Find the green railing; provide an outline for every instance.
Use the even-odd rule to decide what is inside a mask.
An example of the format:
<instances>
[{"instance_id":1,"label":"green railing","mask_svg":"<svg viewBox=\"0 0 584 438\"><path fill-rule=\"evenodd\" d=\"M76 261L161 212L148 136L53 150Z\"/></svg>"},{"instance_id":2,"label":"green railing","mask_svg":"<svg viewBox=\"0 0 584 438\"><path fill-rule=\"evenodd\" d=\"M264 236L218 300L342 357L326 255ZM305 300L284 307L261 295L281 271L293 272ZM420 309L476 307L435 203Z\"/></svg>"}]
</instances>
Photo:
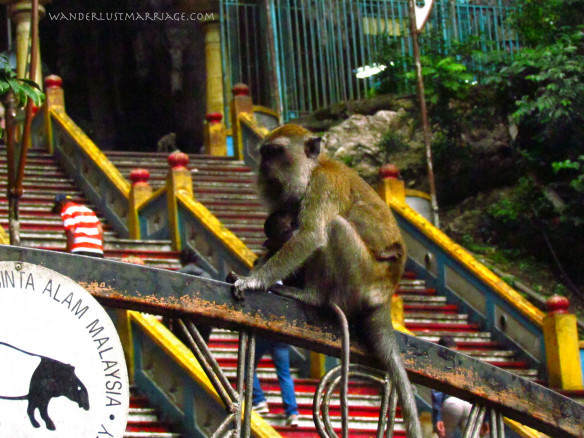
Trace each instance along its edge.
<instances>
[{"instance_id":1,"label":"green railing","mask_svg":"<svg viewBox=\"0 0 584 438\"><path fill-rule=\"evenodd\" d=\"M267 1L239 0L221 0L222 41L224 46L225 91L231 90L234 83L242 82L249 84L254 102L274 108L271 69L275 68L282 107L282 116L286 121L338 102L366 97L374 84L375 76L359 79L356 75L358 68L372 65L379 57L384 40L396 40L403 56L412 52L408 28L408 9L406 0L271 0ZM503 50L511 54L519 48L518 36L508 25L508 16L513 9L499 1L495 4L474 4L464 1L437 0L424 33L440 34L446 52L453 41L467 41L473 37L477 49L482 51ZM271 38L274 42L276 54L275 63L270 60L268 42ZM268 13L273 25L273 32L269 36L266 24Z\"/></svg>"}]
</instances>

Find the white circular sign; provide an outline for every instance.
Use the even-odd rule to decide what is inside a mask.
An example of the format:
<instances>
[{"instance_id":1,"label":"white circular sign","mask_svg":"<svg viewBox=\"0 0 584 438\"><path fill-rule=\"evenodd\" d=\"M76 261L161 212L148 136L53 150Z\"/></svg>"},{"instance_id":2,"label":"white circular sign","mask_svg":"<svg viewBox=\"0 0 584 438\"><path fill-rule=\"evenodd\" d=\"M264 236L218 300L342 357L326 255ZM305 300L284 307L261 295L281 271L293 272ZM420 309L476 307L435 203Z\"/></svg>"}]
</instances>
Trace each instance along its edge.
<instances>
[{"instance_id":1,"label":"white circular sign","mask_svg":"<svg viewBox=\"0 0 584 438\"><path fill-rule=\"evenodd\" d=\"M69 278L41 266L19 262L0 262L0 436L14 438L122 438L125 430L129 403L129 384L122 346L113 323L101 305L81 286Z\"/></svg>"}]
</instances>

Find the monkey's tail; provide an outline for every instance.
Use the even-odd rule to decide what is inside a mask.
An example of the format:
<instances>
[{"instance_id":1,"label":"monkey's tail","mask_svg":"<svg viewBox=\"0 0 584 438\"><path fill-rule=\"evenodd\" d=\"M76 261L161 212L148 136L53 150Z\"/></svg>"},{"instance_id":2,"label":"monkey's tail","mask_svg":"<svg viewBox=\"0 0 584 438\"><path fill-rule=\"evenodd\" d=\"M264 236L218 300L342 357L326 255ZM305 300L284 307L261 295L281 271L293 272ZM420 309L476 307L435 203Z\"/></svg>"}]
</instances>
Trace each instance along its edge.
<instances>
[{"instance_id":1,"label":"monkey's tail","mask_svg":"<svg viewBox=\"0 0 584 438\"><path fill-rule=\"evenodd\" d=\"M16 350L20 352L31 356L35 356L38 357L39 355L23 350L17 347L7 343L0 341L0 345L4 345L8 347Z\"/></svg>"},{"instance_id":2,"label":"monkey's tail","mask_svg":"<svg viewBox=\"0 0 584 438\"><path fill-rule=\"evenodd\" d=\"M9 396L0 396L0 399L7 400L26 400L28 399L28 395L25 395L21 396L13 396L15 397Z\"/></svg>"},{"instance_id":3,"label":"monkey's tail","mask_svg":"<svg viewBox=\"0 0 584 438\"><path fill-rule=\"evenodd\" d=\"M389 360L389 372L393 383L396 387L400 401L401 401L402 415L405 421L407 433L407 437L412 438L422 438L422 432L415 398L412 385L411 384L397 348L393 348Z\"/></svg>"},{"instance_id":4,"label":"monkey's tail","mask_svg":"<svg viewBox=\"0 0 584 438\"><path fill-rule=\"evenodd\" d=\"M402 413L406 426L407 438L423 438L421 427L419 420L417 407L413 389L402 361L391 321L391 316L389 306L383 306L375 310L369 317L364 319L364 334L374 354L384 365L386 370L389 372L392 383L396 388L401 403Z\"/></svg>"}]
</instances>

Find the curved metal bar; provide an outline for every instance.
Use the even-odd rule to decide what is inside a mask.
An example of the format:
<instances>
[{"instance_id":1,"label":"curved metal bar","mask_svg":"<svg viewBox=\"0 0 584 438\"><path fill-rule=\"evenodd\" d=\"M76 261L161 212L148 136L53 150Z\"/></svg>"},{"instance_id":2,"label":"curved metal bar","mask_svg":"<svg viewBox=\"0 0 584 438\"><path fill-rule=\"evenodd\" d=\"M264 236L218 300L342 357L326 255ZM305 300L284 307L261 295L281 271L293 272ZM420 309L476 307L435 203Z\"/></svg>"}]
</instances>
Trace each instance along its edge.
<instances>
[{"instance_id":1,"label":"curved metal bar","mask_svg":"<svg viewBox=\"0 0 584 438\"><path fill-rule=\"evenodd\" d=\"M397 393L391 382L388 374L376 369L360 365L350 365L347 375L347 379L350 376L372 381L376 384L383 386L382 403L377 438L382 437L387 423L388 431L388 437L392 438L397 404ZM326 372L322 378L316 390L313 401L313 417L315 425L320 437L325 438L338 438L332 425L329 408L331 398L335 388L342 379L342 364ZM389 408L389 423L387 420Z\"/></svg>"},{"instance_id":2,"label":"curved metal bar","mask_svg":"<svg viewBox=\"0 0 584 438\"><path fill-rule=\"evenodd\" d=\"M235 420L235 413L233 413L226 417L226 418L219 426L215 432L211 436L211 438L219 438L224 436L223 434L231 422Z\"/></svg>"},{"instance_id":3,"label":"curved metal bar","mask_svg":"<svg viewBox=\"0 0 584 438\"><path fill-rule=\"evenodd\" d=\"M475 404L473 406L470 414L463 434L463 438L477 438L479 434L480 429L483 422L486 411L486 407Z\"/></svg>"},{"instance_id":4,"label":"curved metal bar","mask_svg":"<svg viewBox=\"0 0 584 438\"><path fill-rule=\"evenodd\" d=\"M249 438L251 431L251 413L252 409L253 381L255 358L255 335L253 331L248 334L248 342L245 360L245 386L246 390L245 395L243 429L242 433L244 438Z\"/></svg>"},{"instance_id":5,"label":"curved metal bar","mask_svg":"<svg viewBox=\"0 0 584 438\"><path fill-rule=\"evenodd\" d=\"M334 429L330 415L330 403L333 393L334 389L339 383L341 379L339 372L335 373L335 377L327 386L326 392L324 400L323 411L323 415L325 426L327 433L327 437L331 437L338 438L338 436L334 430ZM338 368L337 371L341 371Z\"/></svg>"},{"instance_id":6,"label":"curved metal bar","mask_svg":"<svg viewBox=\"0 0 584 438\"><path fill-rule=\"evenodd\" d=\"M390 399L389 418L389 422L387 430L387 438L392 438L394 430L398 398L396 387L392 387L391 395Z\"/></svg>"},{"instance_id":7,"label":"curved metal bar","mask_svg":"<svg viewBox=\"0 0 584 438\"><path fill-rule=\"evenodd\" d=\"M490 415L489 421L490 431L490 436L494 438L499 438L499 430L498 417L497 413L494 409L490 409L489 411Z\"/></svg>"},{"instance_id":8,"label":"curved metal bar","mask_svg":"<svg viewBox=\"0 0 584 438\"><path fill-rule=\"evenodd\" d=\"M473 438L473 433L474 425L478 416L480 408L479 405L473 405L463 432L463 438Z\"/></svg>"},{"instance_id":9,"label":"curved metal bar","mask_svg":"<svg viewBox=\"0 0 584 438\"><path fill-rule=\"evenodd\" d=\"M496 412L496 415L498 427L498 436L495 438L505 438L504 418L503 416L500 412Z\"/></svg>"},{"instance_id":10,"label":"curved metal bar","mask_svg":"<svg viewBox=\"0 0 584 438\"><path fill-rule=\"evenodd\" d=\"M384 387L379 417L380 419L378 425L376 438L383 438L385 429L387 425L387 414L390 402L390 396L392 388L390 383L388 379L388 374L386 374Z\"/></svg>"},{"instance_id":11,"label":"curved metal bar","mask_svg":"<svg viewBox=\"0 0 584 438\"><path fill-rule=\"evenodd\" d=\"M342 438L348 438L348 380L350 357L350 338L348 322L345 314L339 306L333 303L332 307L338 318L342 333L342 358L341 356L342 366L340 396L341 411L342 433Z\"/></svg>"},{"instance_id":12,"label":"curved metal bar","mask_svg":"<svg viewBox=\"0 0 584 438\"><path fill-rule=\"evenodd\" d=\"M322 405L323 393L323 389L325 388L328 377L330 374L330 372L324 375L317 386L314 396L313 401L313 420L318 433L320 437L326 437L325 431L325 427L322 419L320 415L320 409Z\"/></svg>"},{"instance_id":13,"label":"curved metal bar","mask_svg":"<svg viewBox=\"0 0 584 438\"><path fill-rule=\"evenodd\" d=\"M199 362L229 412L234 412L235 406L234 402L237 402L237 396L218 365L212 363L216 360L210 354L206 346L202 349L197 339L199 336L204 345L202 337L196 328L191 322L188 327L182 319L178 319L178 324L196 358ZM208 354L203 353L206 348Z\"/></svg>"}]
</instances>

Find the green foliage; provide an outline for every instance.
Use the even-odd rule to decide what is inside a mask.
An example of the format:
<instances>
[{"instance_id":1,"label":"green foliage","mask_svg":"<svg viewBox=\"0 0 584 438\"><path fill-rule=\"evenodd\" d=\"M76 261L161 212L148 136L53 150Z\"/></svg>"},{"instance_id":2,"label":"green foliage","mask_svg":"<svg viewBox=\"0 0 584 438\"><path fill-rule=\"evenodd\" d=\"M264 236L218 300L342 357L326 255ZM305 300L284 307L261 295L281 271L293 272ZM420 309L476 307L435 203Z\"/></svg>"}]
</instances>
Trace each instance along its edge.
<instances>
[{"instance_id":1,"label":"green foliage","mask_svg":"<svg viewBox=\"0 0 584 438\"><path fill-rule=\"evenodd\" d=\"M421 57L422 75L424 80L425 98L428 105L430 119L442 127L453 144L457 145L462 127L460 123L462 117L456 106L450 105L454 101L462 101L468 98L476 83L477 72L469 69L468 65L474 65L473 60L478 59L477 54L480 47L480 37L470 38L466 42L444 41L444 32L440 28L436 28L420 37L420 47L424 50ZM406 53L398 40L387 37L379 42L380 50L375 61L388 66L379 76L376 88L376 93L412 93L416 88L417 76L413 57Z\"/></svg>"},{"instance_id":2,"label":"green foliage","mask_svg":"<svg viewBox=\"0 0 584 438\"><path fill-rule=\"evenodd\" d=\"M572 30L584 22L584 0L517 0L514 4L516 7L515 11L511 16L511 23L515 30L517 30L524 44L528 46L532 46L553 44L557 37L559 31L564 32Z\"/></svg>"},{"instance_id":3,"label":"green foliage","mask_svg":"<svg viewBox=\"0 0 584 438\"><path fill-rule=\"evenodd\" d=\"M33 81L26 79L17 78L16 73L10 65L8 57L4 54L0 54L0 96L3 96L12 91L16 98L18 105L24 105L29 97L35 105L40 106L44 99L44 95L37 84Z\"/></svg>"},{"instance_id":4,"label":"green foliage","mask_svg":"<svg viewBox=\"0 0 584 438\"><path fill-rule=\"evenodd\" d=\"M409 150L409 146L403 139L401 135L397 133L390 129L383 135L378 145L384 156L383 159L384 163L388 161L392 154Z\"/></svg>"},{"instance_id":5,"label":"green foliage","mask_svg":"<svg viewBox=\"0 0 584 438\"><path fill-rule=\"evenodd\" d=\"M474 80L474 75L468 72L466 66L456 61L453 57L449 56L442 58L438 58L430 56L424 56L421 58L422 66L422 74L424 78L425 89L427 102L432 105L445 109L451 99L464 99L466 98ZM416 72L410 71L405 74L407 80L415 82L416 78Z\"/></svg>"},{"instance_id":6,"label":"green foliage","mask_svg":"<svg viewBox=\"0 0 584 438\"><path fill-rule=\"evenodd\" d=\"M578 161L566 160L562 162L556 162L552 163L553 170L557 173L563 170L573 170L577 172L570 181L570 185L573 189L579 193L584 193L584 155L578 156Z\"/></svg>"},{"instance_id":7,"label":"green foliage","mask_svg":"<svg viewBox=\"0 0 584 438\"><path fill-rule=\"evenodd\" d=\"M347 166L350 167L354 167L355 163L354 162L354 157L350 156L341 156L340 158L343 163Z\"/></svg>"},{"instance_id":8,"label":"green foliage","mask_svg":"<svg viewBox=\"0 0 584 438\"><path fill-rule=\"evenodd\" d=\"M508 70L501 72L501 76L522 74L531 92L520 97L516 102L517 109L513 114L514 119L519 123L526 120L533 119L540 125L551 124L541 131L543 141L550 137L550 130L566 127L574 122L578 123L584 120L584 67L584 57L578 50L582 45L582 35L579 31L569 35L564 35L553 44L548 46L540 46L533 49L524 49L510 66Z\"/></svg>"},{"instance_id":9,"label":"green foliage","mask_svg":"<svg viewBox=\"0 0 584 438\"><path fill-rule=\"evenodd\" d=\"M519 134L515 143L532 177L536 179L540 194L551 191L562 201L545 210L538 211L537 219L557 228L562 226L577 227L565 233L584 233L580 226L584 226L584 171L582 162L584 141L584 36L579 30L569 33L557 34L554 42L523 49L516 56L512 62L501 67L499 72L490 74L483 82L493 88L497 97L496 103L517 125ZM517 203L526 203L519 198Z\"/></svg>"},{"instance_id":10,"label":"green foliage","mask_svg":"<svg viewBox=\"0 0 584 438\"><path fill-rule=\"evenodd\" d=\"M518 229L525 225L529 225L533 221L540 217L549 215L552 211L552 207L548 201L543 197L540 191L529 177L522 177L514 188L509 194L493 204L488 208L487 212L494 221L496 225L502 225L511 229ZM529 232L526 228L524 231Z\"/></svg>"}]
</instances>

